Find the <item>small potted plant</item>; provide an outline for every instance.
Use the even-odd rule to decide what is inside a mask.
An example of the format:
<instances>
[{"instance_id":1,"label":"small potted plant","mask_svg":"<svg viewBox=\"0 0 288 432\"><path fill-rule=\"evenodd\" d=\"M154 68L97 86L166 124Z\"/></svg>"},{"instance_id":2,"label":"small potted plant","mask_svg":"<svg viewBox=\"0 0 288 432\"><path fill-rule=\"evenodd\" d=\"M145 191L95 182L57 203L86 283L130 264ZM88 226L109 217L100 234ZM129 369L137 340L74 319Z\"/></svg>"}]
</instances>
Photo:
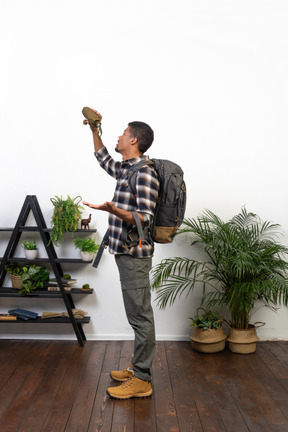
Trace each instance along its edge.
<instances>
[{"instance_id":1,"label":"small potted plant","mask_svg":"<svg viewBox=\"0 0 288 432\"><path fill-rule=\"evenodd\" d=\"M75 247L76 248L80 249L80 253L82 261L90 261L94 258L93 257L98 250L100 246L100 245L95 242L93 238L89 237L87 238L78 238L74 239L74 243Z\"/></svg>"},{"instance_id":2,"label":"small potted plant","mask_svg":"<svg viewBox=\"0 0 288 432\"><path fill-rule=\"evenodd\" d=\"M20 293L23 295L33 292L39 288L43 288L44 284L48 283L50 274L47 268L43 266L32 264L28 264L23 266L17 263L12 263L6 266L6 270L10 275L12 283L12 287L21 290Z\"/></svg>"},{"instance_id":3,"label":"small potted plant","mask_svg":"<svg viewBox=\"0 0 288 432\"><path fill-rule=\"evenodd\" d=\"M56 196L50 199L53 205L54 205L54 209L51 221L50 243L52 240L56 247L60 245L58 244L63 244L64 240L64 236L65 232L72 231L76 231L78 227L78 223L81 218L81 214L83 209L79 204L82 199L80 196L72 198L68 195L66 199Z\"/></svg>"},{"instance_id":4,"label":"small potted plant","mask_svg":"<svg viewBox=\"0 0 288 432\"><path fill-rule=\"evenodd\" d=\"M198 314L198 311L203 308L199 308L197 311L197 315L190 319L192 320L191 326L193 330L190 336L191 344L193 349L200 352L207 353L214 353L218 352L223 351L225 347L225 343L227 336L224 331L222 326L223 322L222 316L217 312L211 310L207 310L201 315Z\"/></svg>"},{"instance_id":5,"label":"small potted plant","mask_svg":"<svg viewBox=\"0 0 288 432\"><path fill-rule=\"evenodd\" d=\"M25 255L28 260L32 260L36 259L38 252L37 243L35 239L33 240L22 241L22 246L24 247Z\"/></svg>"},{"instance_id":6,"label":"small potted plant","mask_svg":"<svg viewBox=\"0 0 288 432\"><path fill-rule=\"evenodd\" d=\"M17 263L9 263L5 268L11 279L12 287L16 289L21 289L22 287L22 279L23 269L21 265Z\"/></svg>"},{"instance_id":7,"label":"small potted plant","mask_svg":"<svg viewBox=\"0 0 288 432\"><path fill-rule=\"evenodd\" d=\"M91 286L87 283L88 284L83 284L81 289L82 291L86 291L86 292L91 290L90 287Z\"/></svg>"}]
</instances>

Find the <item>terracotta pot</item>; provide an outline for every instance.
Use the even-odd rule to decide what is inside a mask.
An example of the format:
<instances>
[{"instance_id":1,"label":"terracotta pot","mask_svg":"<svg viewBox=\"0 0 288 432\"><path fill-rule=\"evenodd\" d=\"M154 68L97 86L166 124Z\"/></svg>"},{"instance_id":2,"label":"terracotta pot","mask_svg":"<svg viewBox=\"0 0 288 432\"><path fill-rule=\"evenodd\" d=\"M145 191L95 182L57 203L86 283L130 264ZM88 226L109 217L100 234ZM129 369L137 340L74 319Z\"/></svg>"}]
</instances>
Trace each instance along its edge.
<instances>
[{"instance_id":1,"label":"terracotta pot","mask_svg":"<svg viewBox=\"0 0 288 432\"><path fill-rule=\"evenodd\" d=\"M191 345L193 349L199 352L208 353L214 353L218 352L223 351L225 347L225 342L227 337L221 325L218 329L211 329L205 330L201 328L195 327L190 335Z\"/></svg>"}]
</instances>

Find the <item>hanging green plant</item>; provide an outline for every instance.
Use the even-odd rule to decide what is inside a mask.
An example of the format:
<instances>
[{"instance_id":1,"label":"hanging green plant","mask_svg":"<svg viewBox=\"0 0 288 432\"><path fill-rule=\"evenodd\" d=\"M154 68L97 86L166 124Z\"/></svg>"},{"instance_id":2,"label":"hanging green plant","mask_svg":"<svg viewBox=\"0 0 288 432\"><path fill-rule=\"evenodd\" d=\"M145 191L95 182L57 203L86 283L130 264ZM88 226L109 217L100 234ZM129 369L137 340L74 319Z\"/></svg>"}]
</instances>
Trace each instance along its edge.
<instances>
[{"instance_id":1,"label":"hanging green plant","mask_svg":"<svg viewBox=\"0 0 288 432\"><path fill-rule=\"evenodd\" d=\"M82 199L79 195L75 198L72 198L68 195L66 200L61 197L56 196L50 199L53 205L54 205L54 209L51 221L50 243L52 240L56 247L64 242L64 236L65 232L72 231L76 231L78 227L78 223L81 217L82 210L85 210L79 204Z\"/></svg>"}]
</instances>

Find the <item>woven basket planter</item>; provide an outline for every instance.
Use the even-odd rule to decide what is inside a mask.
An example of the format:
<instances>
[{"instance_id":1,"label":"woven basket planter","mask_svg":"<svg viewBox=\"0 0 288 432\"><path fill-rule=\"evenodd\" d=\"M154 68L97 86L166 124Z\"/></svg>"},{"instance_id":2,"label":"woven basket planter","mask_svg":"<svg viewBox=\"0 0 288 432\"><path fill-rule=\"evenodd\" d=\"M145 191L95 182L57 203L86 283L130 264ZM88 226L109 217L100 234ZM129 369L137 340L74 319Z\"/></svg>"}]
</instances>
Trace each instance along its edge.
<instances>
[{"instance_id":1,"label":"woven basket planter","mask_svg":"<svg viewBox=\"0 0 288 432\"><path fill-rule=\"evenodd\" d=\"M22 280L21 276L17 276L10 274L12 285L13 288L18 289L22 289Z\"/></svg>"},{"instance_id":2,"label":"woven basket planter","mask_svg":"<svg viewBox=\"0 0 288 432\"><path fill-rule=\"evenodd\" d=\"M217 329L212 329L206 330L197 327L193 329L191 336L190 334L191 345L194 350L199 352L206 353L214 353L222 351L225 349L225 344L227 336L221 326Z\"/></svg>"},{"instance_id":3,"label":"woven basket planter","mask_svg":"<svg viewBox=\"0 0 288 432\"><path fill-rule=\"evenodd\" d=\"M229 328L229 333L227 341L228 341L229 350L235 353L242 354L248 354L256 352L256 343L259 339L256 333L256 327L251 325L248 329L241 329Z\"/></svg>"}]
</instances>

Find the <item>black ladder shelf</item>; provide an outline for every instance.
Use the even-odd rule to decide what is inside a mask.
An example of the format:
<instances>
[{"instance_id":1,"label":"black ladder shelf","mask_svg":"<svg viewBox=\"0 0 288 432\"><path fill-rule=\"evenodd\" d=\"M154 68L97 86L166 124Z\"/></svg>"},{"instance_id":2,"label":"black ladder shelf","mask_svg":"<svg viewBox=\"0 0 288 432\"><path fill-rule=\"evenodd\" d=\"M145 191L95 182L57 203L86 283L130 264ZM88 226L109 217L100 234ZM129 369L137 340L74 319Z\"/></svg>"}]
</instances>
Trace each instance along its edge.
<instances>
[{"instance_id":1,"label":"black ladder shelf","mask_svg":"<svg viewBox=\"0 0 288 432\"><path fill-rule=\"evenodd\" d=\"M74 287L71 291L66 291L62 281L63 271L60 263L81 263L83 264L91 262L84 262L80 259L68 259L58 258L54 246L52 242L49 243L51 230L47 228L45 221L36 196L34 195L27 195L14 228L0 228L0 231L12 231L12 233L3 257L0 265L0 297L20 297L20 294L15 289L2 287L7 273L5 267L10 262L27 262L27 259L14 257L14 255L22 233L29 231L39 232L43 243L45 247L48 258L37 258L32 262L43 263L45 262L50 263L60 290L59 292L43 290L38 290L22 298L63 298L69 318L62 317L58 318L51 318L43 320L40 317L35 320L22 321L21 323L31 322L40 323L71 323L79 344L83 348L86 338L81 324L89 323L91 317L85 317L81 319L75 319L72 311L75 307L72 294L90 294L94 291L90 289L88 293ZM28 217L31 211L38 226L25 226ZM77 232L96 232L96 229L88 230L77 230ZM0 321L3 323L19 323L20 321Z\"/></svg>"}]
</instances>

